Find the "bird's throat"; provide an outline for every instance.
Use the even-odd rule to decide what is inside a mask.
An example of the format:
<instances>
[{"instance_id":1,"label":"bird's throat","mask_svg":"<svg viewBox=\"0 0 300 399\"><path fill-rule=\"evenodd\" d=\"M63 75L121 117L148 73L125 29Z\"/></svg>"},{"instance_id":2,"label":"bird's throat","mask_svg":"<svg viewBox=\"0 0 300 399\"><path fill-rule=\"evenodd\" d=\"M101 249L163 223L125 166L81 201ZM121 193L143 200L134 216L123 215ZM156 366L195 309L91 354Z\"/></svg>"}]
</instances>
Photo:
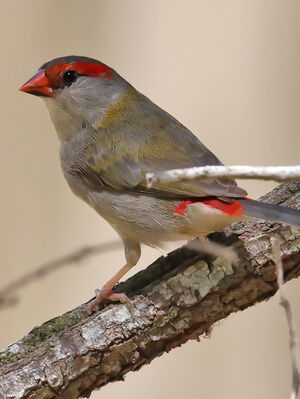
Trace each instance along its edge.
<instances>
[{"instance_id":1,"label":"bird's throat","mask_svg":"<svg viewBox=\"0 0 300 399\"><path fill-rule=\"evenodd\" d=\"M60 141L66 141L71 140L74 135L80 130L83 123L81 116L77 114L73 115L65 111L63 107L56 100L52 98L43 98L49 113L51 119L55 127L58 137Z\"/></svg>"}]
</instances>

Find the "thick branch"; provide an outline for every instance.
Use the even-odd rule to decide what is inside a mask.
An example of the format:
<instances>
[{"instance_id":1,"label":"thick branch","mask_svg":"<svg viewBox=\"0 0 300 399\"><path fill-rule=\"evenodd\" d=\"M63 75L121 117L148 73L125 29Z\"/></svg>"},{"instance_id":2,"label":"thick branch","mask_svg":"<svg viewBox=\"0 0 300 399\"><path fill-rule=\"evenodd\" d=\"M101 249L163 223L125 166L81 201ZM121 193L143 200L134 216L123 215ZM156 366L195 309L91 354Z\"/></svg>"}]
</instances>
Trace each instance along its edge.
<instances>
[{"instance_id":1,"label":"thick branch","mask_svg":"<svg viewBox=\"0 0 300 399\"><path fill-rule=\"evenodd\" d=\"M83 305L34 329L19 341L0 353L0 398L73 398L89 395L91 391L104 385L111 381L121 380L128 371L136 370L156 357L185 342L209 331L215 322L238 310L242 310L274 295L278 288L272 254L270 239L275 236L280 243L286 281L300 275L300 231L291 227L263 221L250 221L233 225L223 233L210 236L215 242L232 245L238 255L238 261L234 264L222 259L202 255L190 249L182 248L172 252L165 258L161 257L149 267L118 286L116 290L125 290L133 299L135 310L135 320L125 305L111 303L88 318ZM300 182L282 185L264 197L267 202L282 203L286 201L287 205L300 208Z\"/></svg>"}]
</instances>

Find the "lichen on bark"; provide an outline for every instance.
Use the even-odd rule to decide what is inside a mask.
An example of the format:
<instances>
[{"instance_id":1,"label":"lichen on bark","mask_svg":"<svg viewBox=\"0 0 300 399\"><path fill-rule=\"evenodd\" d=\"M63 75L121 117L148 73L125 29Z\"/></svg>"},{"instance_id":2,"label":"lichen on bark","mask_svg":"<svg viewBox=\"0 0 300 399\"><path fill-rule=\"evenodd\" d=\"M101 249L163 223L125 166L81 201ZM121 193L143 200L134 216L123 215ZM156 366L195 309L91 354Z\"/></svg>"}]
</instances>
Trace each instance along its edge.
<instances>
[{"instance_id":1,"label":"lichen on bark","mask_svg":"<svg viewBox=\"0 0 300 399\"><path fill-rule=\"evenodd\" d=\"M146 269L116 287L116 291L125 291L133 300L135 315L134 319L126 305L118 304L106 304L91 316L87 315L84 304L73 310L35 328L23 338L0 353L0 398L32 399L37 398L73 398L89 396L91 391L104 385L111 381L121 380L128 371L136 370L156 357L189 340L209 332L215 322L238 310L242 310L273 295L277 289L275 270L272 258L270 238L275 236L280 240L286 279L298 277L300 270L300 230L268 222L253 220L231 226L222 233L214 234L209 238L219 243L233 246L239 260L232 263L220 258L204 255L184 247L172 252L166 257L161 257ZM299 208L300 183L290 183L279 186L264 198L267 202L282 203Z\"/></svg>"}]
</instances>

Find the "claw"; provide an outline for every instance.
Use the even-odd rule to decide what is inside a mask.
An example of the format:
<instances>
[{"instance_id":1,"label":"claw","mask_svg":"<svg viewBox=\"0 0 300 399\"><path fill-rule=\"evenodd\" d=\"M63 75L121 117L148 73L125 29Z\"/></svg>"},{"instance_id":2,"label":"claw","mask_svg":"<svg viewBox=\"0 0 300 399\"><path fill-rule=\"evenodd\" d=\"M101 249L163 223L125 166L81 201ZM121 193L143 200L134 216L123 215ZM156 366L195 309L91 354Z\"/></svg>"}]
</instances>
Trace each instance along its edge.
<instances>
[{"instance_id":1,"label":"claw","mask_svg":"<svg viewBox=\"0 0 300 399\"><path fill-rule=\"evenodd\" d=\"M111 292L113 293L108 297L109 300L114 301L119 301L123 304L127 304L129 308L132 318L134 318L135 317L134 312L134 307L133 303L127 295L123 293L115 293Z\"/></svg>"},{"instance_id":2,"label":"claw","mask_svg":"<svg viewBox=\"0 0 300 399\"><path fill-rule=\"evenodd\" d=\"M96 298L87 306L86 311L90 315L97 306L106 300L119 301L124 304L128 304L132 316L134 317L134 308L132 303L130 299L123 293L114 293L112 290L113 288L120 280L137 262L139 258L140 254L140 244L135 242L132 243L130 240L123 240L125 247L125 254L127 262L103 287L101 290L97 289L95 291Z\"/></svg>"},{"instance_id":3,"label":"claw","mask_svg":"<svg viewBox=\"0 0 300 399\"><path fill-rule=\"evenodd\" d=\"M126 294L122 293L114 293L112 290L108 291L104 289L101 290L97 289L95 291L96 297L88 306L86 310L90 316L97 306L106 300L109 300L115 302L120 302L123 304L127 304L129 307L130 312L132 317L134 318L134 307L132 301L128 298Z\"/></svg>"}]
</instances>

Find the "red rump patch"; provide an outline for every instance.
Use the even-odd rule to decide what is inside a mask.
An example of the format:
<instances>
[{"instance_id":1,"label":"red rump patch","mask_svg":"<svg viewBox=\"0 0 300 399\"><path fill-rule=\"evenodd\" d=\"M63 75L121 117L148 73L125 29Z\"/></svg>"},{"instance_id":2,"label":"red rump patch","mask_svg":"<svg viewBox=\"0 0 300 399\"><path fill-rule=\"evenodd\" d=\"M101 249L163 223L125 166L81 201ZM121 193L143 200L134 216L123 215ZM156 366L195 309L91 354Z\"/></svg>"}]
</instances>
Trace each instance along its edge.
<instances>
[{"instance_id":1,"label":"red rump patch","mask_svg":"<svg viewBox=\"0 0 300 399\"><path fill-rule=\"evenodd\" d=\"M195 202L198 202L196 201L182 201L179 205L179 206L175 208L174 212L178 214L183 215L185 213L187 206Z\"/></svg>"},{"instance_id":2,"label":"red rump patch","mask_svg":"<svg viewBox=\"0 0 300 399\"><path fill-rule=\"evenodd\" d=\"M192 204L194 203L198 203L207 205L219 210L228 215L235 216L241 216L243 213L243 206L236 200L231 203L227 203L223 201L216 199L211 199L207 200L202 200L190 201L192 200L183 201L175 208L174 212L180 215L183 215L186 211L187 206Z\"/></svg>"}]
</instances>

